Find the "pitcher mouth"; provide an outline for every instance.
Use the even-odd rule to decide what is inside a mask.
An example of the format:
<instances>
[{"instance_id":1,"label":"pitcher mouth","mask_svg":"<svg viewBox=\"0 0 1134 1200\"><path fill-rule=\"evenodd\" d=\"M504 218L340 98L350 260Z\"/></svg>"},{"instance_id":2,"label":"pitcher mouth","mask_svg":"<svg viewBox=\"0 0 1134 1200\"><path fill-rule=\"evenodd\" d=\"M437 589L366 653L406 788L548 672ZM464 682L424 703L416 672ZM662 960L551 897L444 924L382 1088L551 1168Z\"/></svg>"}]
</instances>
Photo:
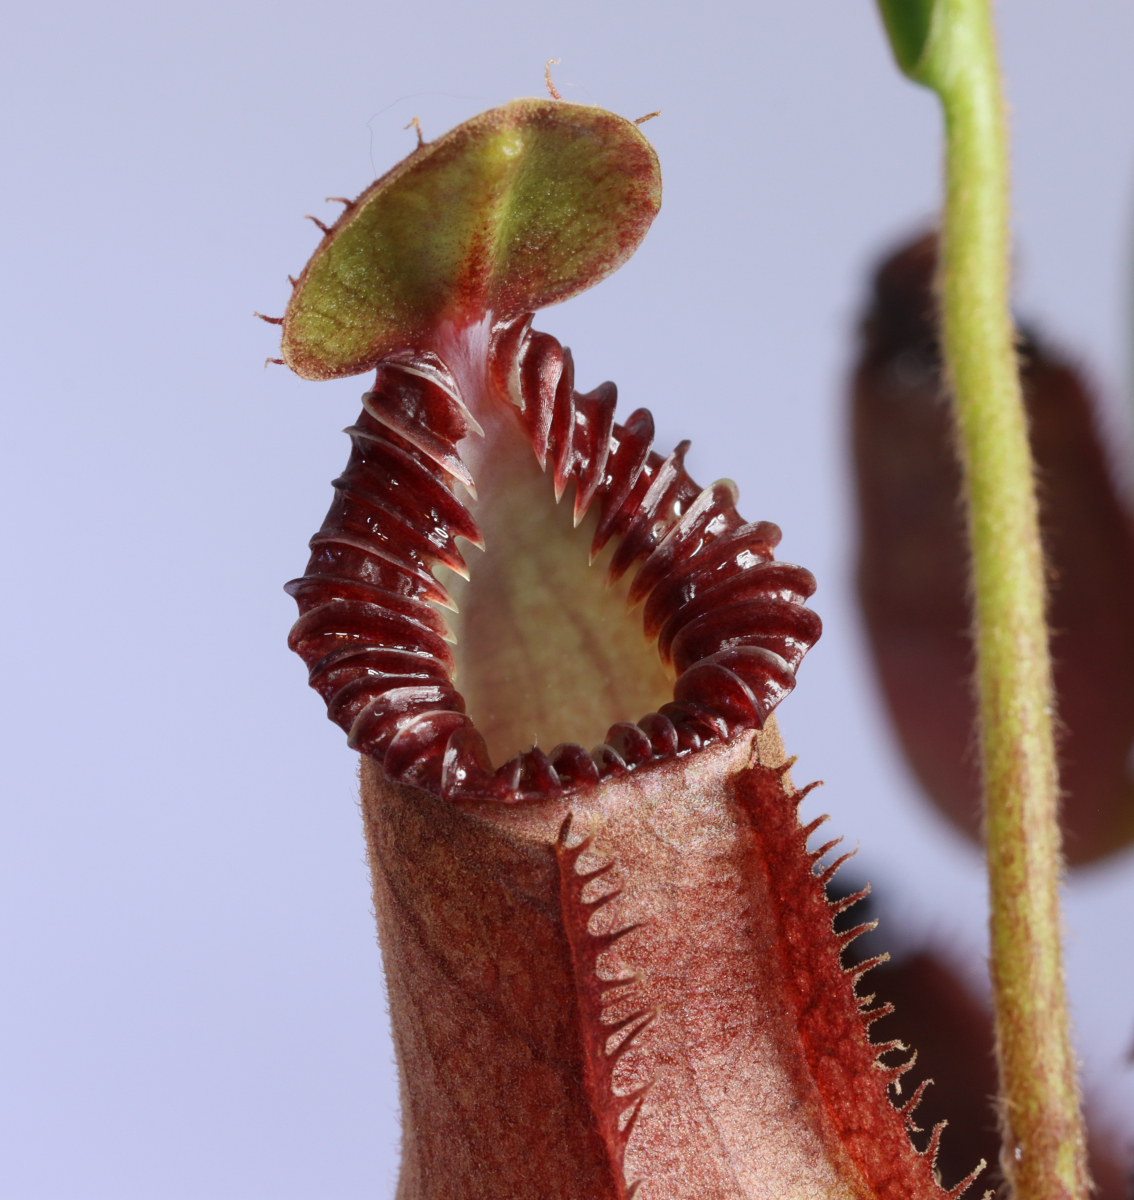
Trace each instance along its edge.
<instances>
[{"instance_id":1,"label":"pitcher mouth","mask_svg":"<svg viewBox=\"0 0 1134 1200\"><path fill-rule=\"evenodd\" d=\"M584 395L575 391L571 355L524 316L436 340L439 349L398 352L383 359L357 424L348 429L353 449L327 520L312 540L307 574L286 586L302 611L288 641L310 667L310 681L355 749L376 759L391 780L429 789L447 799L514 801L555 798L761 726L794 684L799 662L821 633L819 618L802 604L816 588L810 571L773 559L781 531L769 522L745 523L736 510L737 487L726 479L700 489L684 470L685 441L665 458L652 450L653 420L645 408L615 422L616 388L608 382ZM486 733L498 757L516 731L542 722L537 738L608 723L605 739L588 752L579 740L560 740L549 753L534 743L495 766ZM543 625L559 617L568 620L579 647L564 682L544 653ZM470 570L455 541L458 537L489 553ZM462 593L457 637L442 613ZM623 708L638 700L654 709L637 721ZM443 586L435 572L443 566L458 576L456 588ZM560 500L574 484L570 521ZM547 531L534 517L542 491ZM517 660L516 638L528 648ZM501 676L502 659L516 669ZM581 556L558 568L569 552Z\"/></svg>"}]
</instances>

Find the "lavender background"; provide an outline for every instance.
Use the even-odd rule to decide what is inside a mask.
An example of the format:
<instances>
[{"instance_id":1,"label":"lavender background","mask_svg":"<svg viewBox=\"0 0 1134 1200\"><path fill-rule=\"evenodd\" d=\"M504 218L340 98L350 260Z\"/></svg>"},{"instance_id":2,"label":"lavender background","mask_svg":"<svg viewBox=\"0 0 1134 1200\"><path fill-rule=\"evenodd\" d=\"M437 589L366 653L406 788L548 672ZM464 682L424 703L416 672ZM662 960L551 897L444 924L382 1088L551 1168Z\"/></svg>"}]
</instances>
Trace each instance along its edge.
<instances>
[{"instance_id":1,"label":"lavender background","mask_svg":"<svg viewBox=\"0 0 1134 1200\"><path fill-rule=\"evenodd\" d=\"M842 399L863 272L880 249L933 214L939 191L939 124L932 97L897 77L869 0L709 0L688 4L255 2L44 3L9 8L0 58L4 134L2 543L5 551L2 729L0 1193L12 1200L345 1200L392 1195L397 1143L396 1095L349 753L283 643L294 611L279 585L303 569L306 540L324 514L364 381L311 385L262 364L276 338L250 311L281 312L293 274L315 246L323 196L355 193L412 147L414 114L430 138L487 106L541 90L546 58L565 97L635 115L662 108L647 129L665 169L665 208L637 257L611 282L541 317L541 325L575 348L582 387L614 378L627 407L651 405L664 449L691 433L694 478L735 477L746 513L784 526L783 554L815 570L826 630L781 718L802 778L825 778L820 805L861 849L857 867L898 910L885 935L896 948L929 931L981 969L984 891L978 857L920 802L882 721L848 590L852 541ZM1134 187L1134 9L1124 0L1002 0L999 7L1014 132L1021 309L1087 362L1109 401L1113 441L1125 444ZM1122 1059L1134 1036L1133 859L1077 874L1067 892L1068 964L1088 1088L1109 1121L1134 1135L1134 1079Z\"/></svg>"}]
</instances>

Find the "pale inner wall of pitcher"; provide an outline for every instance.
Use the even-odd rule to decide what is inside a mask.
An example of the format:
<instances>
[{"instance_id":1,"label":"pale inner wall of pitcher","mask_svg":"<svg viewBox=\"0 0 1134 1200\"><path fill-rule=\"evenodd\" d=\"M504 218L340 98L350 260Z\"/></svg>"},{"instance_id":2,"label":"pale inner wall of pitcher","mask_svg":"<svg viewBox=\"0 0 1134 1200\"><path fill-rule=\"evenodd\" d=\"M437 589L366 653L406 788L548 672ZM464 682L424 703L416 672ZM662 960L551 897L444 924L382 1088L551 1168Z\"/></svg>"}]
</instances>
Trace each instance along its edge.
<instances>
[{"instance_id":1,"label":"pale inner wall of pitcher","mask_svg":"<svg viewBox=\"0 0 1134 1200\"><path fill-rule=\"evenodd\" d=\"M496 766L535 743L548 752L559 742L577 742L588 748L602 741L611 723L636 720L671 700L673 683L642 633L640 611L627 613L625 599L633 568L612 588L605 584L606 567L617 542L614 538L593 565L588 565L589 549L599 515L597 503L578 528L573 528L574 484L556 505L550 466L543 474L514 413L497 408L493 413L477 412L487 436L466 439L461 448L477 480L478 499L466 502L486 541L484 553L471 546L464 551L471 577L468 582L445 570L444 579L460 610L446 614L457 638L455 685L465 698L467 711L486 740Z\"/></svg>"}]
</instances>

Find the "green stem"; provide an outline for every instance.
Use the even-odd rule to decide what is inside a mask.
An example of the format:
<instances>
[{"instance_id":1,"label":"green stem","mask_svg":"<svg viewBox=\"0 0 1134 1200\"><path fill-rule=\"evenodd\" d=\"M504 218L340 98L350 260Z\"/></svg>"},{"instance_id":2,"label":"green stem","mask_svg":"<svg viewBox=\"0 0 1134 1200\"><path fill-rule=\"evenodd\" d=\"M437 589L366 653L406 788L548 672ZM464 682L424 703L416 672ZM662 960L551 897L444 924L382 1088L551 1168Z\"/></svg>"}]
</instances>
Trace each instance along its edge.
<instances>
[{"instance_id":1,"label":"green stem","mask_svg":"<svg viewBox=\"0 0 1134 1200\"><path fill-rule=\"evenodd\" d=\"M947 189L939 280L946 364L954 402L968 503L990 901L991 969L1002 1101L1003 1167L1017 1200L1088 1199L1084 1136L1063 979L1059 894L1058 779L1052 729L1053 696L1045 610L1044 571L1032 467L1009 305L1009 194L1007 143L994 34L988 0L937 0L928 11L922 0L893 0L883 8L893 35L899 5L910 11L930 17L917 61L909 62L910 40L897 47L911 76L937 90L944 110L947 142Z\"/></svg>"}]
</instances>

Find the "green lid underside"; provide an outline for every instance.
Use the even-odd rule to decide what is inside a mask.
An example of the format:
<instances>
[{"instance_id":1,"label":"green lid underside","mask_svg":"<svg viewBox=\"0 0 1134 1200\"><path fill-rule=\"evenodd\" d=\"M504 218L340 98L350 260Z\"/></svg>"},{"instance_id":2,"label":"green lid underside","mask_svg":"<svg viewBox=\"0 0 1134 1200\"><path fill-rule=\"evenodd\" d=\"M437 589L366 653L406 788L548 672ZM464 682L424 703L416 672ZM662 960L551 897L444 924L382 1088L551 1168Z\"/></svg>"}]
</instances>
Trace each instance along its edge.
<instances>
[{"instance_id":1,"label":"green lid underside","mask_svg":"<svg viewBox=\"0 0 1134 1200\"><path fill-rule=\"evenodd\" d=\"M637 248L660 206L660 173L655 152L633 123L599 108L556 100L518 100L477 116L415 152L367 189L331 229L302 273L284 316L282 353L289 366L304 378L325 379L363 373L395 349L427 347L436 328L447 320L459 325L479 320L488 312L501 319L573 297L616 270Z\"/></svg>"}]
</instances>

